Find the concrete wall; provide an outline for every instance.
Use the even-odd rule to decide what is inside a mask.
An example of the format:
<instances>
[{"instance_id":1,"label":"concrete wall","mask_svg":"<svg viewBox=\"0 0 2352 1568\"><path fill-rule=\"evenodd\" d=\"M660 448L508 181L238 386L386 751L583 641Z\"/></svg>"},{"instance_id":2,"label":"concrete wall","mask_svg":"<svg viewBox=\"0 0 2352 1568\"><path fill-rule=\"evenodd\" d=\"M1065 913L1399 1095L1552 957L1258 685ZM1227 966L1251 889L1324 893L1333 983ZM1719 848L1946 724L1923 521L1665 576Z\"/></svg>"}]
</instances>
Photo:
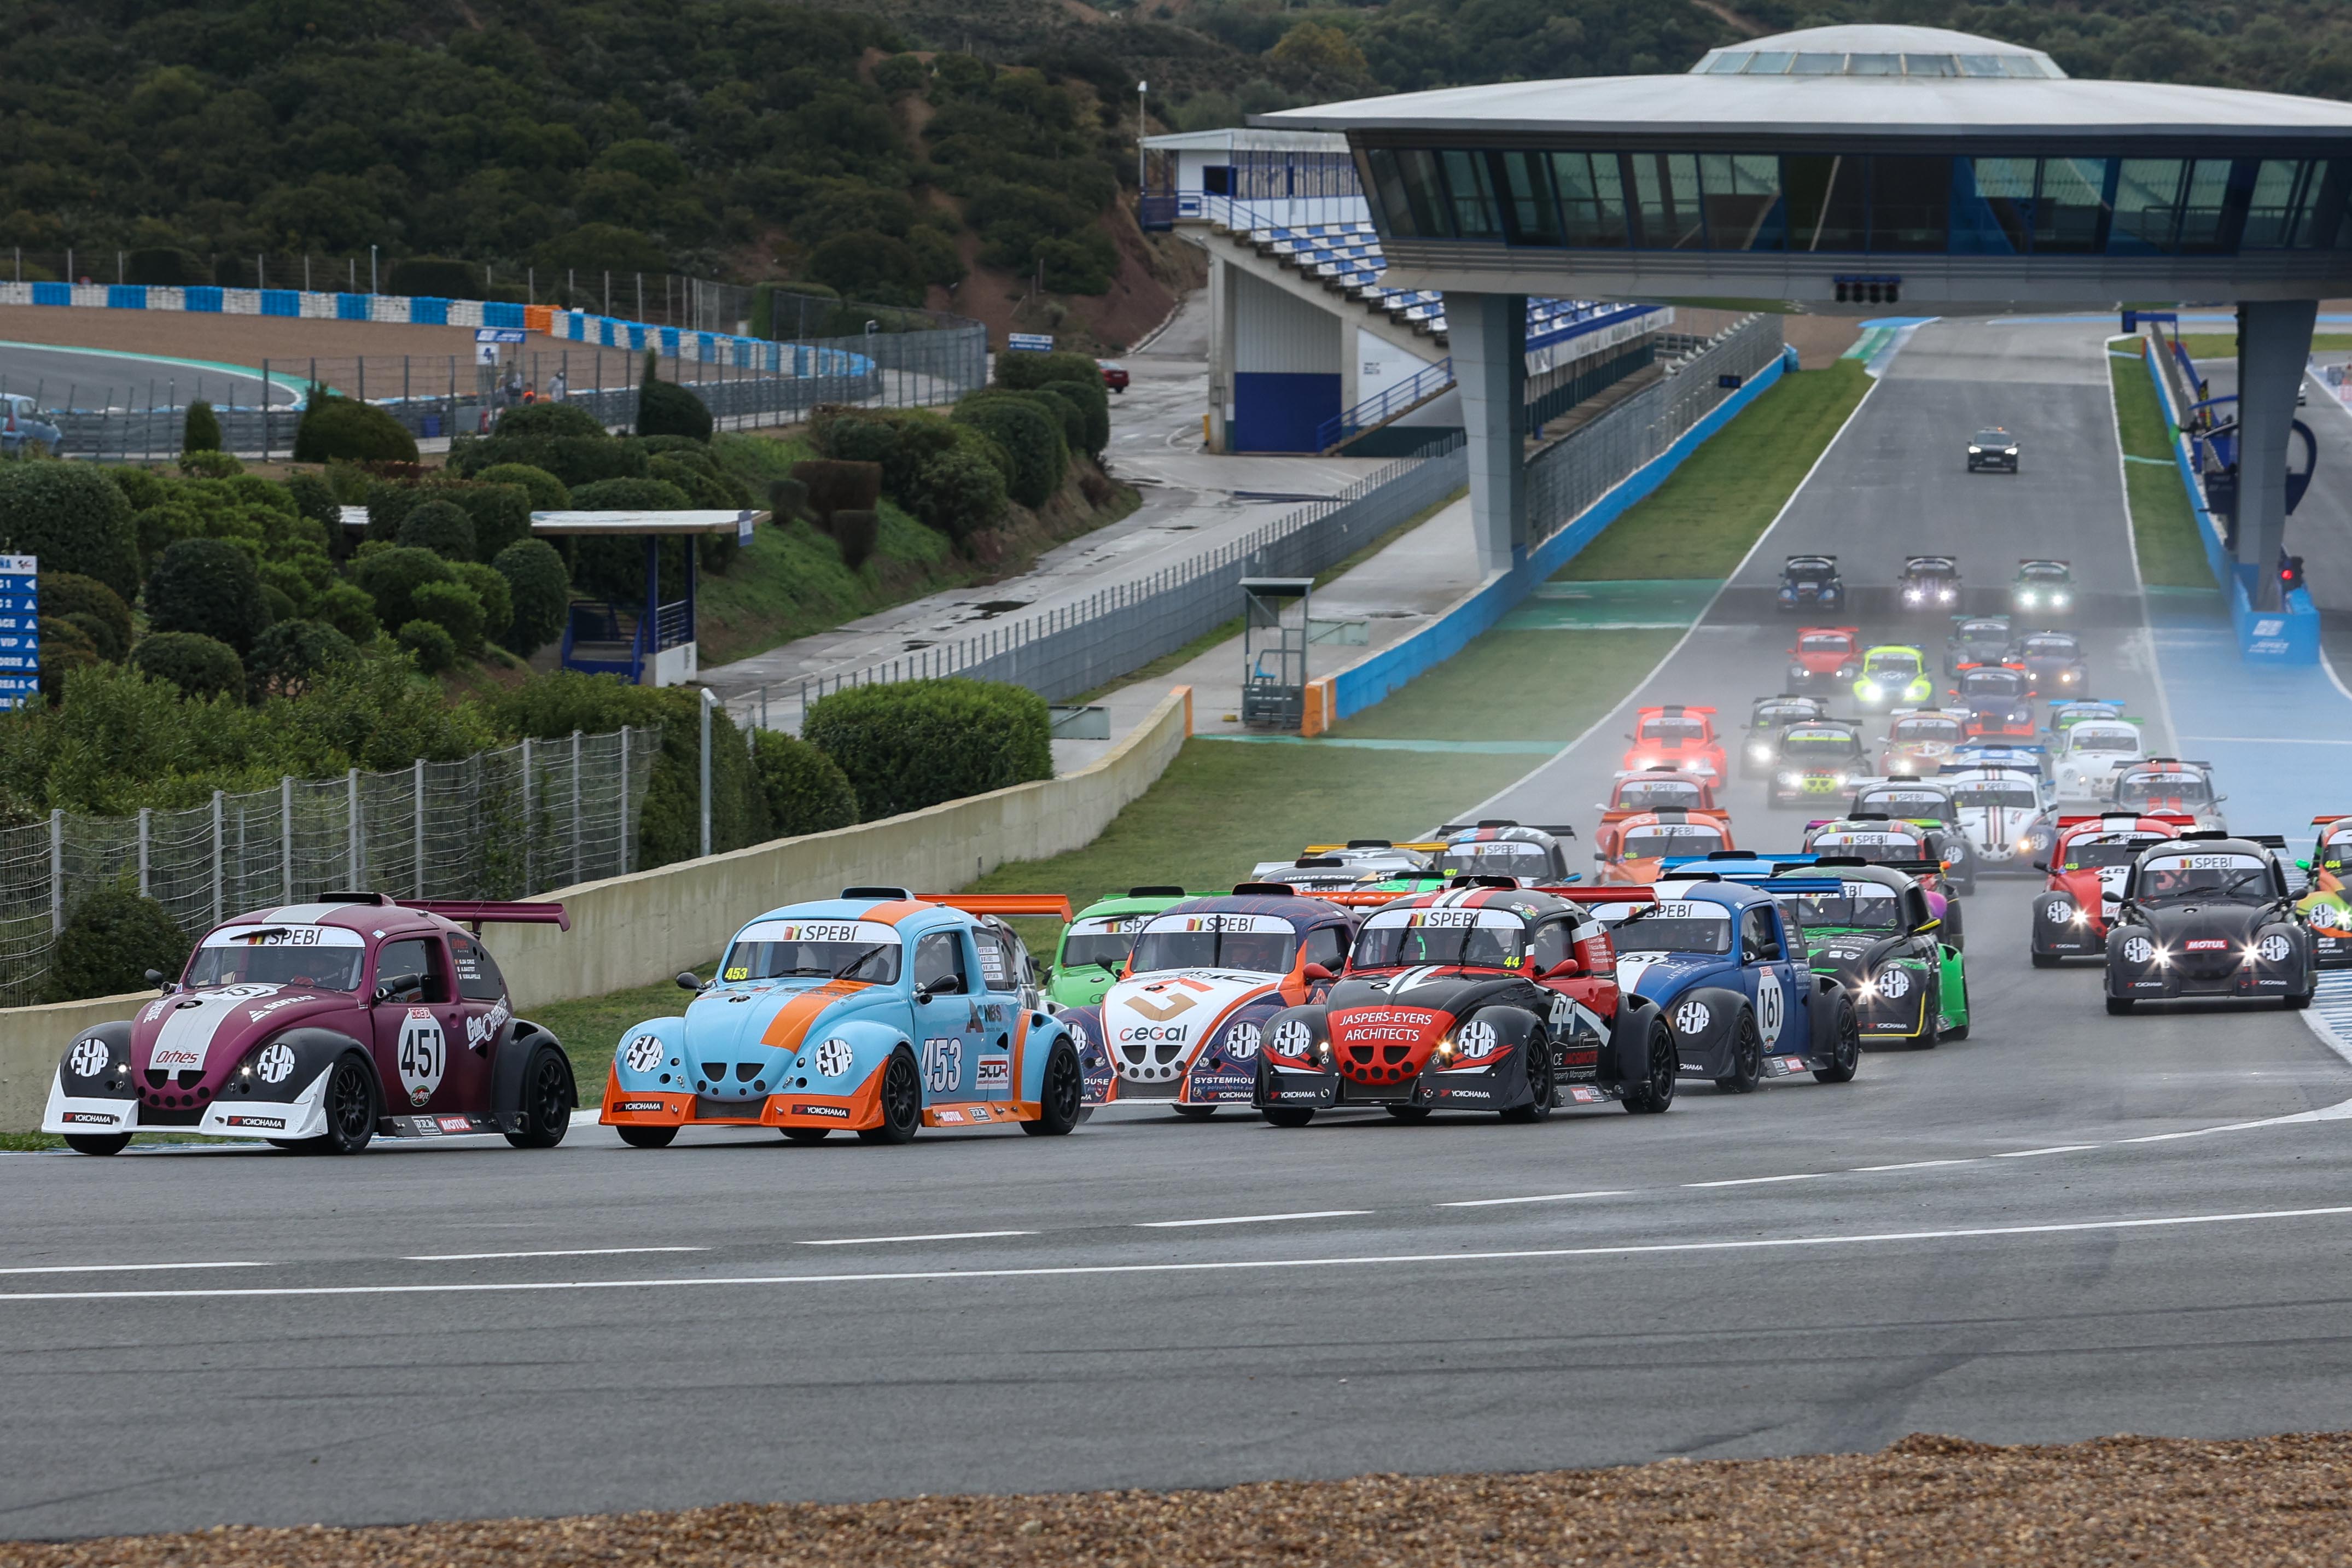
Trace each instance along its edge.
<instances>
[{"instance_id":1,"label":"concrete wall","mask_svg":"<svg viewBox=\"0 0 2352 1568\"><path fill-rule=\"evenodd\" d=\"M1138 728L1103 758L1077 772L826 833L781 840L724 854L555 891L543 896L565 903L573 926L568 935L550 926L489 926L484 936L508 977L519 1009L655 982L714 957L740 924L766 909L800 900L834 896L846 884L902 885L919 893L953 891L1003 863L1056 854L1088 843L1165 771L1191 731L1191 687L1177 687ZM152 992L0 1011L0 1132L31 1130L37 1124L60 1053L77 1031L93 1023L126 1017Z\"/></svg>"}]
</instances>

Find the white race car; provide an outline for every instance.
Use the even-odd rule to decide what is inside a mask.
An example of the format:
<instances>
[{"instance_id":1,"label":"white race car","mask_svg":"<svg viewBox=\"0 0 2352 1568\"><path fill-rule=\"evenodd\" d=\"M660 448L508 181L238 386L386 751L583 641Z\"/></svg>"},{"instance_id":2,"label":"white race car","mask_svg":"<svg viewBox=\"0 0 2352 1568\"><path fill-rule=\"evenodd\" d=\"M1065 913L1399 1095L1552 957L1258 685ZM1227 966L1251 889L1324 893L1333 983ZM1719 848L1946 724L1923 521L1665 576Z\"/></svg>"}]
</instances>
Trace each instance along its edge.
<instances>
[{"instance_id":1,"label":"white race car","mask_svg":"<svg viewBox=\"0 0 2352 1568\"><path fill-rule=\"evenodd\" d=\"M2084 719L2069 725L2059 734L2053 759L2056 796L2060 800L2110 800L2117 769L2144 759L2147 754L2142 731L2137 724L2119 717Z\"/></svg>"},{"instance_id":2,"label":"white race car","mask_svg":"<svg viewBox=\"0 0 2352 1568\"><path fill-rule=\"evenodd\" d=\"M1976 874L2033 874L2032 862L2046 849L2053 828L2053 804L2042 774L2030 767L1997 763L1973 768L1946 768L1937 779L1950 789L1960 824L1973 848Z\"/></svg>"}]
</instances>

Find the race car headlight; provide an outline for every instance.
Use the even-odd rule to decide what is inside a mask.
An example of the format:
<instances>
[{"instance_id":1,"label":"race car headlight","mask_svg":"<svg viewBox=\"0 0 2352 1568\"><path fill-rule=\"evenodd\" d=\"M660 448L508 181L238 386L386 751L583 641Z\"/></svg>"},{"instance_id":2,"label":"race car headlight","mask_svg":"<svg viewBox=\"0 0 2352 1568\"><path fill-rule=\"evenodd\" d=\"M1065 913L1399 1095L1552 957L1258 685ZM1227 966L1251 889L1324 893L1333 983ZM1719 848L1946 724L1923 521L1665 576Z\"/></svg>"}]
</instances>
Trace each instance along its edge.
<instances>
[{"instance_id":1,"label":"race car headlight","mask_svg":"<svg viewBox=\"0 0 2352 1568\"><path fill-rule=\"evenodd\" d=\"M1778 782L1785 786L1794 787L1801 782L1801 775L1792 771L1783 771L1778 775Z\"/></svg>"},{"instance_id":2,"label":"race car headlight","mask_svg":"<svg viewBox=\"0 0 2352 1568\"><path fill-rule=\"evenodd\" d=\"M1844 787L1848 781L1848 776L1843 772L1835 772L1831 775L1830 779L1832 785L1838 787Z\"/></svg>"},{"instance_id":3,"label":"race car headlight","mask_svg":"<svg viewBox=\"0 0 2352 1568\"><path fill-rule=\"evenodd\" d=\"M1768 762L1771 756L1771 747L1766 743L1753 743L1748 748L1748 755L1751 759L1758 762Z\"/></svg>"},{"instance_id":4,"label":"race car headlight","mask_svg":"<svg viewBox=\"0 0 2352 1568\"><path fill-rule=\"evenodd\" d=\"M1857 695L1863 701L1876 701L1883 694L1881 688L1874 682L1865 680L1858 684Z\"/></svg>"},{"instance_id":5,"label":"race car headlight","mask_svg":"<svg viewBox=\"0 0 2352 1568\"><path fill-rule=\"evenodd\" d=\"M1658 766L1658 759L1651 757L1640 757L1635 759L1634 767L1638 770L1644 770L1654 768Z\"/></svg>"},{"instance_id":6,"label":"race car headlight","mask_svg":"<svg viewBox=\"0 0 2352 1568\"><path fill-rule=\"evenodd\" d=\"M1906 604L1916 604L1923 601L1924 595L1923 591L1916 587L1906 589L1904 596Z\"/></svg>"},{"instance_id":7,"label":"race car headlight","mask_svg":"<svg viewBox=\"0 0 2352 1568\"><path fill-rule=\"evenodd\" d=\"M2032 590L2023 590L2019 594L2019 602L2024 607L2034 607L2039 601L2039 595Z\"/></svg>"},{"instance_id":8,"label":"race car headlight","mask_svg":"<svg viewBox=\"0 0 2352 1568\"><path fill-rule=\"evenodd\" d=\"M2018 448L2012 445L2003 449L2003 455L2016 456L2018 453Z\"/></svg>"},{"instance_id":9,"label":"race car headlight","mask_svg":"<svg viewBox=\"0 0 2352 1568\"><path fill-rule=\"evenodd\" d=\"M2056 592L2052 595L2051 602L2054 608L2066 608L2070 602L2070 596L2063 592Z\"/></svg>"},{"instance_id":10,"label":"race car headlight","mask_svg":"<svg viewBox=\"0 0 2352 1568\"><path fill-rule=\"evenodd\" d=\"M1955 591L1949 588L1945 588L1938 591L1937 596L1940 602L1947 603L1954 602L1955 597Z\"/></svg>"},{"instance_id":11,"label":"race car headlight","mask_svg":"<svg viewBox=\"0 0 2352 1568\"><path fill-rule=\"evenodd\" d=\"M2078 672L2072 670L2063 671L2060 676L2061 682L2072 684L2078 679Z\"/></svg>"},{"instance_id":12,"label":"race car headlight","mask_svg":"<svg viewBox=\"0 0 2352 1568\"><path fill-rule=\"evenodd\" d=\"M1969 454L1972 455L1981 455L1982 449L1979 445L1970 444L1968 449Z\"/></svg>"}]
</instances>

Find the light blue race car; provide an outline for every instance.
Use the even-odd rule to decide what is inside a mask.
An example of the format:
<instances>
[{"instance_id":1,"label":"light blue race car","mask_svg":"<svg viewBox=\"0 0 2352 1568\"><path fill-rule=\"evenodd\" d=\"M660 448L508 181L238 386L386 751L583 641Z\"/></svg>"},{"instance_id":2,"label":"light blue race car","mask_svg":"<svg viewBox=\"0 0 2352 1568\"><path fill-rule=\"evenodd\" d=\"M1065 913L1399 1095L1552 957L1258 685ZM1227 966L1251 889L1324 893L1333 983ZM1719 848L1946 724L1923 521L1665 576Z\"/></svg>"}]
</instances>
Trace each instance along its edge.
<instances>
[{"instance_id":1,"label":"light blue race car","mask_svg":"<svg viewBox=\"0 0 2352 1568\"><path fill-rule=\"evenodd\" d=\"M901 887L848 887L839 898L787 905L758 916L736 934L712 982L681 973L678 983L697 993L682 1015L648 1019L624 1033L609 1073L600 1120L635 1147L663 1147L688 1125L772 1126L794 1142L814 1143L838 1130L876 1144L904 1144L924 1126L962 1128L1015 1124L1030 1134L1064 1135L1086 1119L1084 1044L1041 1009L1031 956L999 914L1069 914L1064 899L915 896Z\"/></svg>"}]
</instances>

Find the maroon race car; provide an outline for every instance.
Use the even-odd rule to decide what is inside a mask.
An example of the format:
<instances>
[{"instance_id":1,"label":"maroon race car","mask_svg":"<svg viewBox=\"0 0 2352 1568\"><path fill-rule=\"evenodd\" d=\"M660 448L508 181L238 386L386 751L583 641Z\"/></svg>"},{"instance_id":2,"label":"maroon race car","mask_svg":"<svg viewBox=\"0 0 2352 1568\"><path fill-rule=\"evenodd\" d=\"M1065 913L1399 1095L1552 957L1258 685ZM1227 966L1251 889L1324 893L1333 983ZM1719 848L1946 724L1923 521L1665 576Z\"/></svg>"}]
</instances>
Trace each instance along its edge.
<instances>
[{"instance_id":1,"label":"maroon race car","mask_svg":"<svg viewBox=\"0 0 2352 1568\"><path fill-rule=\"evenodd\" d=\"M562 1140L578 1099L568 1056L549 1030L516 1018L499 969L471 927L492 922L568 925L562 904L398 901L378 894L325 894L318 901L240 915L205 934L180 978L131 1019L92 1026L71 1041L58 1068L41 1125L83 1154L114 1155L139 1131L173 1130L331 1154L357 1154L375 1136L420 1137L499 1133L517 1147L551 1148Z\"/></svg>"}]
</instances>

